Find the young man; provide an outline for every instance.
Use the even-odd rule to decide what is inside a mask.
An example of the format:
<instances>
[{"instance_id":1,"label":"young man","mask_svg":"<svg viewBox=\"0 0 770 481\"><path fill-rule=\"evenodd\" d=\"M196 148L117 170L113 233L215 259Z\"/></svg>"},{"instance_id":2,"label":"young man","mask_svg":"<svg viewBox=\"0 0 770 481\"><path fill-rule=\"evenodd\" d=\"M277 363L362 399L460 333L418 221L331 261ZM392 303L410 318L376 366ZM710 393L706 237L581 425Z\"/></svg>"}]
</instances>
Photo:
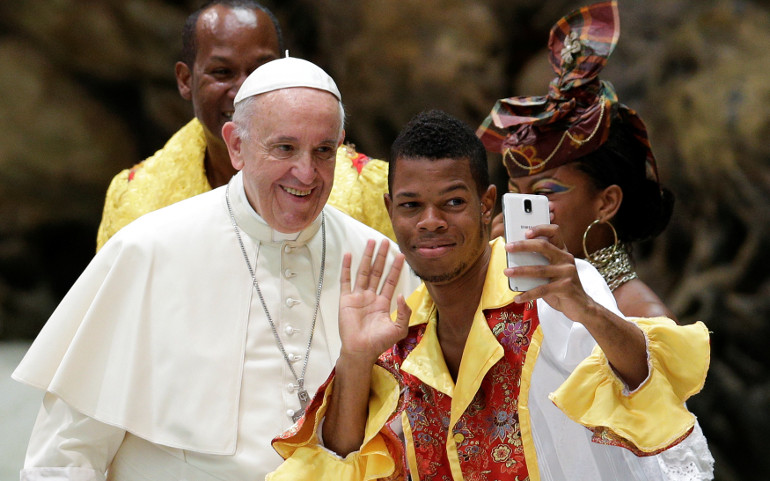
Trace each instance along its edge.
<instances>
[{"instance_id":1,"label":"young man","mask_svg":"<svg viewBox=\"0 0 770 481\"><path fill-rule=\"evenodd\" d=\"M424 284L406 302L400 297L394 322L387 312L401 264L397 261L387 273L384 247L375 255L370 243L357 275L351 280L348 257L343 268L340 313L341 353L332 382L320 389L303 422L273 444L288 460L267 479L405 479L400 443L387 428L387 421L401 411L408 470L412 479L625 480L663 479L655 463L630 455L656 453L688 436L695 418L682 406L685 399L702 388L708 363L708 334L703 324L681 327L667 319L640 319L632 323L620 317L605 283L594 269L566 252L557 225L533 227L527 240L507 245L499 238L488 244L489 226L496 195L494 186L489 185L484 147L469 127L443 113L434 111L413 118L393 144L387 205L402 254ZM506 252L538 252L550 260L547 266L506 269ZM506 276L545 277L549 283L524 293L510 292ZM322 434L323 448L315 434Z\"/></svg>"},{"instance_id":2,"label":"young man","mask_svg":"<svg viewBox=\"0 0 770 481\"><path fill-rule=\"evenodd\" d=\"M195 481L261 479L282 461L270 446L271 439L294 423L337 359L340 345L337 319L343 250L354 249L357 263L368 239L385 240L384 235L325 205L332 189L336 151L344 138L344 111L336 84L320 67L296 58L280 58L257 68L244 82L235 100L233 121L225 123L223 131L236 174L227 185L148 214L122 229L96 256L56 310L13 375L15 379L45 390L45 397L29 443L22 480L63 479L85 481L159 479ZM414 286L406 277L399 287L410 293Z\"/></svg>"},{"instance_id":3,"label":"young man","mask_svg":"<svg viewBox=\"0 0 770 481\"><path fill-rule=\"evenodd\" d=\"M175 74L180 95L192 104L195 117L170 138L165 146L143 162L121 172L114 177L107 191L102 219L97 236L97 251L121 228L144 214L226 184L237 171L232 166L222 133L222 126L233 117L235 96L247 76L258 67L283 55L284 47L281 29L276 19L268 9L253 0L212 0L191 14L184 25L182 59L175 64ZM335 171L335 184L328 203L393 239L389 220L380 199L387 189L387 163L358 153L351 146L341 145L336 152L338 167Z\"/></svg>"}]
</instances>

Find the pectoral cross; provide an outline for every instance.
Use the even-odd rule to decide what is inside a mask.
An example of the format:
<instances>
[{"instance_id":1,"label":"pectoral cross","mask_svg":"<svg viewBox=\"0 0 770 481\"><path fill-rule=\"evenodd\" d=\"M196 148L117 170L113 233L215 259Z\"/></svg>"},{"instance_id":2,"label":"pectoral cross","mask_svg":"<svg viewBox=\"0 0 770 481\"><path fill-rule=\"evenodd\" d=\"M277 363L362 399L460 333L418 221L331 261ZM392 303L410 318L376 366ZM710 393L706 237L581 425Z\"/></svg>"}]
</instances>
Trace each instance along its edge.
<instances>
[{"instance_id":1,"label":"pectoral cross","mask_svg":"<svg viewBox=\"0 0 770 481\"><path fill-rule=\"evenodd\" d=\"M302 381L300 379L299 384L298 392L297 393L300 404L300 409L296 411L292 418L295 423L303 416L305 412L310 399L308 392L304 389Z\"/></svg>"}]
</instances>

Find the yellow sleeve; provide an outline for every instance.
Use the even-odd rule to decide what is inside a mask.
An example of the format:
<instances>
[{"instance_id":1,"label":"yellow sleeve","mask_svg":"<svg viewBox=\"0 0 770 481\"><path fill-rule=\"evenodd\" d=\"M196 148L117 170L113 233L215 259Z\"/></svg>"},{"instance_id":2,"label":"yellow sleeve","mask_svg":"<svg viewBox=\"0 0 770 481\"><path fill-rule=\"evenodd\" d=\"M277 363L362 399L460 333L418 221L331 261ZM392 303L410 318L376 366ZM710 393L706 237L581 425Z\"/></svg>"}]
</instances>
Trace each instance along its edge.
<instances>
[{"instance_id":1,"label":"yellow sleeve","mask_svg":"<svg viewBox=\"0 0 770 481\"><path fill-rule=\"evenodd\" d=\"M97 252L101 249L104 244L119 230L132 220L134 220L118 214L121 204L121 200L128 187L128 183L129 169L125 169L115 176L112 180L108 188L105 199L102 219L97 232Z\"/></svg>"},{"instance_id":2,"label":"yellow sleeve","mask_svg":"<svg viewBox=\"0 0 770 481\"><path fill-rule=\"evenodd\" d=\"M598 345L589 357L582 362L550 398L568 417L594 431L594 442L626 447L638 455L655 454L677 443L686 437L694 426L695 418L684 405L687 399L701 390L704 384L710 360L709 332L703 323L681 326L666 318L632 319L643 330L647 339L650 373L642 385L631 393L613 371Z\"/></svg>"},{"instance_id":3,"label":"yellow sleeve","mask_svg":"<svg viewBox=\"0 0 770 481\"><path fill-rule=\"evenodd\" d=\"M289 432L273 441L273 447L286 460L280 467L266 477L266 481L314 481L318 480L339 481L364 481L384 479L392 480L405 479L401 450L401 443L387 425L397 408L400 390L397 382L389 372L375 364L369 402L369 416L366 427L364 441L359 451L354 452L343 458L319 445L318 428L327 408L327 404L333 388L333 379L326 388L322 387L303 418Z\"/></svg>"}]
</instances>

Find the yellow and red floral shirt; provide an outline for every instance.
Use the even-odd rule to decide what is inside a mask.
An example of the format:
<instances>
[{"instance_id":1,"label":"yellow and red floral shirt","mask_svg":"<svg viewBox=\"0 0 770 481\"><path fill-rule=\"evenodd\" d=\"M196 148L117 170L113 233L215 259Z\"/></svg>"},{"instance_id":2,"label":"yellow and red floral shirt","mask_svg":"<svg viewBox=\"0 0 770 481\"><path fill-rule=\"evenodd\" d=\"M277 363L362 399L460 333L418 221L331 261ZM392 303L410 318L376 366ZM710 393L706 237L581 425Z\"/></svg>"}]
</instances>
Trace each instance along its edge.
<instances>
[{"instance_id":1,"label":"yellow and red floral shirt","mask_svg":"<svg viewBox=\"0 0 770 481\"><path fill-rule=\"evenodd\" d=\"M694 418L683 402L702 388L709 362L708 329L701 323L680 327L667 318L633 320L647 337L649 377L632 392L621 382L587 330L541 302L518 306L502 272L506 264L503 238L492 241L492 252L482 295L469 332L456 380L449 374L438 339L436 307L423 284L406 300L412 310L408 336L380 358L373 368L366 427L361 448L343 459L325 448L317 435L334 386L334 373L317 392L304 417L272 444L286 461L265 479L270 481L327 480L341 481L398 480L459 480L488 481L503 479L539 481L569 479L613 481L631 478L642 469L642 458L627 455L629 449L638 456L655 454L681 441L693 428ZM600 302L612 303L612 296L597 271L582 261L577 268L586 292ZM402 443L388 425L399 414L406 443Z\"/></svg>"},{"instance_id":2,"label":"yellow and red floral shirt","mask_svg":"<svg viewBox=\"0 0 770 481\"><path fill-rule=\"evenodd\" d=\"M512 303L502 307L484 311L484 315L491 331L504 350L504 355L484 376L478 391L456 422L450 424L453 398L439 388L424 382L417 375L402 371L400 367L424 336L427 324L412 326L406 338L381 357L379 363L394 375L403 388L402 408L408 423L410 448L414 455L412 470L417 469L415 479L454 479L448 452L448 437L451 436L464 480L529 479L522 442L518 410L522 371L532 338L539 324L537 312L533 304L525 305Z\"/></svg>"}]
</instances>

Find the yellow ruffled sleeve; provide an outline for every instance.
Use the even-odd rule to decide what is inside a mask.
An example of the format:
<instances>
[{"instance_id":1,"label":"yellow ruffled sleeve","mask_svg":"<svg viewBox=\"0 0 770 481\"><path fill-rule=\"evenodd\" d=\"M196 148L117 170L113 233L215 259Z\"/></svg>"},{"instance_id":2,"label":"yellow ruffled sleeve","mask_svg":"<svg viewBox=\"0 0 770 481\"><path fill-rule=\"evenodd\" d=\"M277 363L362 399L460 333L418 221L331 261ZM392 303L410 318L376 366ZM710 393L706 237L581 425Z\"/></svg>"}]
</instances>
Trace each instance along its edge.
<instances>
[{"instance_id":1,"label":"yellow ruffled sleeve","mask_svg":"<svg viewBox=\"0 0 770 481\"><path fill-rule=\"evenodd\" d=\"M600 443L626 447L638 455L654 455L683 440L693 428L695 417L687 409L684 403L691 396L701 390L704 384L710 360L709 332L702 322L680 327L668 318L637 318L632 320L644 331L647 340L650 371L647 379L631 393L613 371L601 349L597 346L589 357L584 360L549 398L571 419L594 431L593 441Z\"/></svg>"},{"instance_id":2,"label":"yellow ruffled sleeve","mask_svg":"<svg viewBox=\"0 0 770 481\"><path fill-rule=\"evenodd\" d=\"M400 391L398 383L390 373L382 367L375 365L373 369L372 385L369 402L369 411L364 440L360 450L342 458L319 444L318 429L326 411L333 387L333 378L326 387L322 386L302 419L289 431L273 441L273 447L286 460L279 468L266 476L266 481L314 481L319 480L344 481L395 480L405 479L401 442L387 425L397 409Z\"/></svg>"}]
</instances>

